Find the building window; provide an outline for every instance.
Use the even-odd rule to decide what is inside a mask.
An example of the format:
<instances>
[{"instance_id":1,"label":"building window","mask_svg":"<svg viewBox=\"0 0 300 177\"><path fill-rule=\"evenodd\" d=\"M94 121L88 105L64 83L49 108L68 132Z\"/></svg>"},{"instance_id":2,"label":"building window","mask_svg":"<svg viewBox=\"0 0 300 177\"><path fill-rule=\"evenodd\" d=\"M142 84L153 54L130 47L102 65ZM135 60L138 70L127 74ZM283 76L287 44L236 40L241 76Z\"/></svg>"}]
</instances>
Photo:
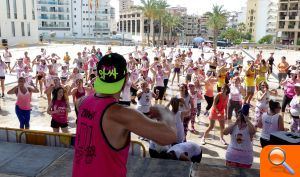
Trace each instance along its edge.
<instances>
[{"instance_id":1,"label":"building window","mask_svg":"<svg viewBox=\"0 0 300 177\"><path fill-rule=\"evenodd\" d=\"M26 10L26 0L23 0L23 15L25 21L27 19Z\"/></svg>"},{"instance_id":2,"label":"building window","mask_svg":"<svg viewBox=\"0 0 300 177\"><path fill-rule=\"evenodd\" d=\"M135 33L136 32L135 29L136 26L134 25L136 25L135 20L132 20L132 32Z\"/></svg>"},{"instance_id":3,"label":"building window","mask_svg":"<svg viewBox=\"0 0 300 177\"><path fill-rule=\"evenodd\" d=\"M74 18L76 18L76 15L74 15Z\"/></svg>"},{"instance_id":4,"label":"building window","mask_svg":"<svg viewBox=\"0 0 300 177\"><path fill-rule=\"evenodd\" d=\"M27 27L28 36L31 36L30 26L30 22L29 24L28 22Z\"/></svg>"},{"instance_id":5,"label":"building window","mask_svg":"<svg viewBox=\"0 0 300 177\"><path fill-rule=\"evenodd\" d=\"M16 0L13 0L14 14L14 18L17 19L17 4Z\"/></svg>"},{"instance_id":6,"label":"building window","mask_svg":"<svg viewBox=\"0 0 300 177\"><path fill-rule=\"evenodd\" d=\"M13 38L14 37L16 36L15 31L15 23L13 22L11 22L11 26Z\"/></svg>"},{"instance_id":7,"label":"building window","mask_svg":"<svg viewBox=\"0 0 300 177\"><path fill-rule=\"evenodd\" d=\"M137 20L137 33L140 33L140 20Z\"/></svg>"},{"instance_id":8,"label":"building window","mask_svg":"<svg viewBox=\"0 0 300 177\"><path fill-rule=\"evenodd\" d=\"M32 19L35 20L35 0L32 0Z\"/></svg>"},{"instance_id":9,"label":"building window","mask_svg":"<svg viewBox=\"0 0 300 177\"><path fill-rule=\"evenodd\" d=\"M22 36L25 36L25 31L24 22L21 22L21 26Z\"/></svg>"},{"instance_id":10,"label":"building window","mask_svg":"<svg viewBox=\"0 0 300 177\"><path fill-rule=\"evenodd\" d=\"M82 19L85 20L85 18Z\"/></svg>"},{"instance_id":11,"label":"building window","mask_svg":"<svg viewBox=\"0 0 300 177\"><path fill-rule=\"evenodd\" d=\"M76 22L73 24L76 25Z\"/></svg>"},{"instance_id":12,"label":"building window","mask_svg":"<svg viewBox=\"0 0 300 177\"><path fill-rule=\"evenodd\" d=\"M85 25L82 26L85 27Z\"/></svg>"},{"instance_id":13,"label":"building window","mask_svg":"<svg viewBox=\"0 0 300 177\"><path fill-rule=\"evenodd\" d=\"M76 8L73 9L76 11Z\"/></svg>"},{"instance_id":14,"label":"building window","mask_svg":"<svg viewBox=\"0 0 300 177\"><path fill-rule=\"evenodd\" d=\"M6 0L7 14L7 18L10 19L11 18L10 11L10 4L9 0Z\"/></svg>"}]
</instances>

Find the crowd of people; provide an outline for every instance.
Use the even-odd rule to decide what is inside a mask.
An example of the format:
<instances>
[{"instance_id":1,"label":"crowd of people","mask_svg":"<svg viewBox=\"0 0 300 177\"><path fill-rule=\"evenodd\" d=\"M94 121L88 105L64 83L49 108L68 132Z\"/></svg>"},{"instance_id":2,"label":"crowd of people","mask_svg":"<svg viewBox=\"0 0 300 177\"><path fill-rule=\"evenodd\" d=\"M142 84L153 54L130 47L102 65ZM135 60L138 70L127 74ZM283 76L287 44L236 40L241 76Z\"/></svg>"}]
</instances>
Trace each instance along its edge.
<instances>
[{"instance_id":1,"label":"crowd of people","mask_svg":"<svg viewBox=\"0 0 300 177\"><path fill-rule=\"evenodd\" d=\"M165 146L161 146L159 140L155 137L131 127L132 132L138 132L143 140L150 139L149 152L151 157L158 158L167 158L200 162L202 155L201 147L197 144L189 141L187 137L188 132L193 133L200 132L195 125L199 123L208 122L209 124L199 141L201 145L205 145L209 134L215 127L215 121L219 122L220 128L220 145L228 145L226 155L226 165L235 167L250 168L253 162L253 139L256 133L261 129L260 143L262 147L270 144L270 134L279 131L290 131L300 133L300 61L293 63L288 63L284 55L276 66L273 52L267 57L261 50L254 60L249 57L237 52L227 53L215 50L209 57L203 53L199 56L194 55L192 49L184 50L172 48L157 47L152 49L137 46L133 51L126 55L126 78L119 97L117 101L122 107L135 109L149 119L153 119L153 113L152 109L154 105L160 105L169 110L176 125L177 140ZM81 106L71 106L80 104L85 97L89 98L97 93L104 95L111 93L114 87L103 88L106 83L102 82L108 77L118 78L120 74L114 67L110 69L100 67L101 59L107 60L116 57L110 46L105 54L94 46L90 49L85 48L77 53L77 58L71 58L67 51L64 57L53 53L49 55L46 50L42 48L40 54L30 59L28 51L13 64L15 58L7 47L0 58L0 76L2 96L5 100L5 76L9 73L17 73L18 84L6 93L16 95L17 99L15 111L20 123L20 129L30 129L31 94L37 94L47 97L48 105L47 113L52 117L50 125L54 132L68 132L68 115L73 109L78 118L89 113L83 112ZM269 88L269 80L271 75L277 75L278 69L278 89ZM232 138L228 144L223 137L228 135ZM291 127L284 127L284 121L290 122ZM283 100L281 104L277 100L282 96ZM91 100L88 105L92 106L95 100ZM107 106L114 101L106 100ZM254 110L254 114L250 114L250 110ZM279 94L283 88L283 95Z\"/></svg>"}]
</instances>

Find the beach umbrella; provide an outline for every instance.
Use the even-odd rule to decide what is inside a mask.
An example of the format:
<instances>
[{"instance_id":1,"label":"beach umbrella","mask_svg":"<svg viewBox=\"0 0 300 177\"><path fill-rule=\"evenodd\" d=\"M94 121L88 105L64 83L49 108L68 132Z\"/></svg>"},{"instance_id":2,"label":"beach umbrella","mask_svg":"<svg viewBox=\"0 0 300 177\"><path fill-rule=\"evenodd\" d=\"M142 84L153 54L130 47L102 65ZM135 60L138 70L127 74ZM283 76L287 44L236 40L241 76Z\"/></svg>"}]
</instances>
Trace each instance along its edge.
<instances>
[{"instance_id":1,"label":"beach umbrella","mask_svg":"<svg viewBox=\"0 0 300 177\"><path fill-rule=\"evenodd\" d=\"M201 43L205 41L206 40L201 37L197 37L193 39L193 42L196 43Z\"/></svg>"}]
</instances>

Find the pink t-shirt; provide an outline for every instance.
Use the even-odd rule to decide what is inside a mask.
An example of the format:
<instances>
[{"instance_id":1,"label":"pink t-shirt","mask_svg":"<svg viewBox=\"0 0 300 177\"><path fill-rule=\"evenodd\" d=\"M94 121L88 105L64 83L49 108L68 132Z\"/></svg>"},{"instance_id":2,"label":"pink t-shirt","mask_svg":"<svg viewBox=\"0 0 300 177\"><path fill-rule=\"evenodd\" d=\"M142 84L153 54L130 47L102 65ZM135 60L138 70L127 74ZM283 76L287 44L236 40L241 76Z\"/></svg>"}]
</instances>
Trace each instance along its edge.
<instances>
[{"instance_id":1,"label":"pink t-shirt","mask_svg":"<svg viewBox=\"0 0 300 177\"><path fill-rule=\"evenodd\" d=\"M57 111L57 113L53 114L52 115L52 119L57 122L62 123L67 123L67 105L66 101L61 100L57 100L53 102L52 109L53 111Z\"/></svg>"},{"instance_id":2,"label":"pink t-shirt","mask_svg":"<svg viewBox=\"0 0 300 177\"><path fill-rule=\"evenodd\" d=\"M31 98L31 94L27 88L26 87L26 92L24 95L18 87L17 100L16 104L20 109L25 110L31 110L31 104L30 106Z\"/></svg>"},{"instance_id":3,"label":"pink t-shirt","mask_svg":"<svg viewBox=\"0 0 300 177\"><path fill-rule=\"evenodd\" d=\"M108 141L103 129L102 124L102 119L106 109L118 101L111 97L101 98L90 95L83 101L79 108L78 119L76 134L75 151L73 163L73 177L126 177L127 170L126 167L128 156L130 139L128 139L128 143L121 149L114 149Z\"/></svg>"}]
</instances>

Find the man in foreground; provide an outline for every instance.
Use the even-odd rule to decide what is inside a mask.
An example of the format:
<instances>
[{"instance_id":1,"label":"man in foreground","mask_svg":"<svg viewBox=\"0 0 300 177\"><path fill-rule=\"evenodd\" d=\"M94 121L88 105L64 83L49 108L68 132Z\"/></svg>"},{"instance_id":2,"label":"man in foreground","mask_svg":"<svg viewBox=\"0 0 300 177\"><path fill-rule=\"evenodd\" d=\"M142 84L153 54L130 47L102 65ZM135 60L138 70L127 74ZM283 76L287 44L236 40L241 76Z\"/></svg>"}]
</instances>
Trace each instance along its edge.
<instances>
[{"instance_id":1,"label":"man in foreground","mask_svg":"<svg viewBox=\"0 0 300 177\"><path fill-rule=\"evenodd\" d=\"M97 66L97 78L94 84L96 94L83 98L78 101L77 106L79 111L76 135L75 152L73 168L73 177L125 177L127 172L126 167L128 156L128 152L130 144L130 132L154 141L162 145L168 145L176 142L177 138L176 136L175 123L167 111L159 107L153 107L150 111L151 117L158 120L152 120L135 110L117 104L121 92L127 79L127 66L126 61L121 55L112 53L104 56Z\"/></svg>"}]
</instances>

